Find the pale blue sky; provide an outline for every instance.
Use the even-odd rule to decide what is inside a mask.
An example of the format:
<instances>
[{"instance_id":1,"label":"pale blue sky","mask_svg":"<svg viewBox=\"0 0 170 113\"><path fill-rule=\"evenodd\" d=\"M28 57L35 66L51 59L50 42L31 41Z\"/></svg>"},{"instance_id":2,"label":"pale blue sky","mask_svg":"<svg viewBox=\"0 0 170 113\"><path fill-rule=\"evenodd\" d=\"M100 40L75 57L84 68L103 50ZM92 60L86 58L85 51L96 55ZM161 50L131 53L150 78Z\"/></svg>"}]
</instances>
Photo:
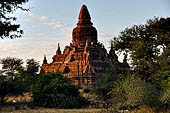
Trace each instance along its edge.
<instances>
[{"instance_id":1,"label":"pale blue sky","mask_svg":"<svg viewBox=\"0 0 170 113\"><path fill-rule=\"evenodd\" d=\"M45 53L49 61L51 61L51 59L55 53L57 45L57 43L60 43L62 49L71 42L72 37L71 36L72 29L76 26L78 15L82 4L87 5L91 16L94 27L98 30L98 37L99 41L105 45L105 49L109 47L109 43L108 42L113 36L117 36L122 30L135 24L145 24L147 19L153 19L154 16L159 17L166 17L170 16L170 0L30 0L24 7L30 7L31 11L28 13L20 11L14 13L18 18L17 23L21 23L21 27L24 31L24 36L20 39L8 40L10 39L0 40L0 59L8 56L21 58L25 60L29 58L33 58L41 62Z\"/></svg>"}]
</instances>

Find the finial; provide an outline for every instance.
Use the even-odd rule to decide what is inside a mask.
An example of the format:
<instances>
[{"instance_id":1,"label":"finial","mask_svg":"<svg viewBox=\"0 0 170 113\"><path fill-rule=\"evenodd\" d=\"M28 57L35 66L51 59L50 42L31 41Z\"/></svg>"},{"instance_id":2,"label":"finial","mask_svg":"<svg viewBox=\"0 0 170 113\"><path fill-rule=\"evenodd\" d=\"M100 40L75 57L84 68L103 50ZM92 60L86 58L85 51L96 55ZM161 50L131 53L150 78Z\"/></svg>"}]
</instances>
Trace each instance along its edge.
<instances>
[{"instance_id":1,"label":"finial","mask_svg":"<svg viewBox=\"0 0 170 113\"><path fill-rule=\"evenodd\" d=\"M81 25L92 25L91 20L91 18L88 10L86 6L87 5L82 5L79 15L79 19L78 17L79 21L79 22L76 24L80 26Z\"/></svg>"},{"instance_id":2,"label":"finial","mask_svg":"<svg viewBox=\"0 0 170 113\"><path fill-rule=\"evenodd\" d=\"M60 46L58 42L58 49L60 49Z\"/></svg>"},{"instance_id":3,"label":"finial","mask_svg":"<svg viewBox=\"0 0 170 113\"><path fill-rule=\"evenodd\" d=\"M43 65L44 64L49 64L47 62L46 55L44 55Z\"/></svg>"},{"instance_id":4,"label":"finial","mask_svg":"<svg viewBox=\"0 0 170 113\"><path fill-rule=\"evenodd\" d=\"M56 54L60 55L61 53L60 46L58 42L58 48L56 52Z\"/></svg>"}]
</instances>

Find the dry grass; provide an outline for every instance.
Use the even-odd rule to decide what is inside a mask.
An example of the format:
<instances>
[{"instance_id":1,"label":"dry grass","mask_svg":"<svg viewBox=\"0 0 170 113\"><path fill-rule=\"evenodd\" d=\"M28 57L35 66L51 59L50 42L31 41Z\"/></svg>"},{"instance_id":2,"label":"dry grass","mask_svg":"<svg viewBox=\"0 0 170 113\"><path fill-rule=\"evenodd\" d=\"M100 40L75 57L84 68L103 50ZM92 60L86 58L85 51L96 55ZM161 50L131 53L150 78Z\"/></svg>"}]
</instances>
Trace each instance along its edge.
<instances>
[{"instance_id":1,"label":"dry grass","mask_svg":"<svg viewBox=\"0 0 170 113\"><path fill-rule=\"evenodd\" d=\"M15 110L9 109L6 111L0 111L2 113L99 113L103 110L101 109L57 109L43 108L37 108L39 109L25 110Z\"/></svg>"},{"instance_id":2,"label":"dry grass","mask_svg":"<svg viewBox=\"0 0 170 113\"><path fill-rule=\"evenodd\" d=\"M5 102L10 102L14 101L19 102L31 102L32 100L32 96L31 98L32 94L28 93L24 93L23 95L11 96L7 96L4 98Z\"/></svg>"},{"instance_id":3,"label":"dry grass","mask_svg":"<svg viewBox=\"0 0 170 113\"><path fill-rule=\"evenodd\" d=\"M40 108L32 109L20 110L16 110L12 107L3 107L3 110L1 107L0 113L159 113L155 111L155 109L144 106L143 106L138 109L132 111L128 111L128 110L116 112L117 111L107 112L103 110L105 109L63 109L47 108ZM158 112L161 113L170 113L170 111L168 110L165 112Z\"/></svg>"}]
</instances>

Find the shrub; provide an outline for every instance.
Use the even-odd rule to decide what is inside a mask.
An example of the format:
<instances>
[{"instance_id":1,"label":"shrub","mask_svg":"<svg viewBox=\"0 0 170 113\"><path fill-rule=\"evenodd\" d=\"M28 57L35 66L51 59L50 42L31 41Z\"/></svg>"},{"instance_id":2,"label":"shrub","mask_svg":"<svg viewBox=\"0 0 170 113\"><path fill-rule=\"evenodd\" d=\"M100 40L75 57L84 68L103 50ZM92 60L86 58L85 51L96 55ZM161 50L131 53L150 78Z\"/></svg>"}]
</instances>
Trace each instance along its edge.
<instances>
[{"instance_id":1,"label":"shrub","mask_svg":"<svg viewBox=\"0 0 170 113\"><path fill-rule=\"evenodd\" d=\"M170 87L166 88L165 88L162 93L160 97L160 101L162 105L166 107L170 107Z\"/></svg>"},{"instance_id":2,"label":"shrub","mask_svg":"<svg viewBox=\"0 0 170 113\"><path fill-rule=\"evenodd\" d=\"M30 92L30 89L31 85L35 83L38 75L35 74L35 75L26 76L23 81L24 92Z\"/></svg>"},{"instance_id":3,"label":"shrub","mask_svg":"<svg viewBox=\"0 0 170 113\"><path fill-rule=\"evenodd\" d=\"M78 89L76 86L72 85L72 83L69 78L63 76L59 73L54 74L47 73L49 74L41 74L36 78L36 82L35 83L31 85L31 89L30 89L33 95L33 101L36 106L47 107L65 108L79 108L84 104L86 103L85 99L79 96Z\"/></svg>"},{"instance_id":4,"label":"shrub","mask_svg":"<svg viewBox=\"0 0 170 113\"><path fill-rule=\"evenodd\" d=\"M2 103L4 103L4 98L9 92L8 86L9 86L8 82L6 78L7 77L1 76L0 77L0 103L4 104Z\"/></svg>"},{"instance_id":5,"label":"shrub","mask_svg":"<svg viewBox=\"0 0 170 113\"><path fill-rule=\"evenodd\" d=\"M22 80L17 80L13 81L9 80L8 82L9 86L9 91L10 95L14 95L23 94L23 93L25 90L25 88Z\"/></svg>"},{"instance_id":6,"label":"shrub","mask_svg":"<svg viewBox=\"0 0 170 113\"><path fill-rule=\"evenodd\" d=\"M111 94L112 98L112 102L115 104L123 106L131 106L146 105L153 106L151 105L156 105L158 103L159 93L160 95L159 91L156 86L150 83L144 82L146 81L141 80L141 78L132 76L130 77L128 77L123 80L120 81L116 83L110 94Z\"/></svg>"},{"instance_id":7,"label":"shrub","mask_svg":"<svg viewBox=\"0 0 170 113\"><path fill-rule=\"evenodd\" d=\"M12 80L6 79L8 78L4 76L0 76L0 103L2 103L3 105L4 101L4 97L7 95L15 95L22 94L24 90L23 83L21 80L14 80L16 81Z\"/></svg>"},{"instance_id":8,"label":"shrub","mask_svg":"<svg viewBox=\"0 0 170 113\"><path fill-rule=\"evenodd\" d=\"M165 71L160 71L156 73L153 75L152 76L152 81L154 84L158 84L159 86L163 88L168 87L170 87L170 70L163 70Z\"/></svg>"},{"instance_id":9,"label":"shrub","mask_svg":"<svg viewBox=\"0 0 170 113\"><path fill-rule=\"evenodd\" d=\"M85 93L89 93L91 91L90 88L86 87L83 89Z\"/></svg>"},{"instance_id":10,"label":"shrub","mask_svg":"<svg viewBox=\"0 0 170 113\"><path fill-rule=\"evenodd\" d=\"M113 86L113 81L110 76L102 75L102 77L97 80L95 84L95 87L92 92L94 92L101 98L99 99L106 100L108 99L108 97L107 93L110 92Z\"/></svg>"}]
</instances>

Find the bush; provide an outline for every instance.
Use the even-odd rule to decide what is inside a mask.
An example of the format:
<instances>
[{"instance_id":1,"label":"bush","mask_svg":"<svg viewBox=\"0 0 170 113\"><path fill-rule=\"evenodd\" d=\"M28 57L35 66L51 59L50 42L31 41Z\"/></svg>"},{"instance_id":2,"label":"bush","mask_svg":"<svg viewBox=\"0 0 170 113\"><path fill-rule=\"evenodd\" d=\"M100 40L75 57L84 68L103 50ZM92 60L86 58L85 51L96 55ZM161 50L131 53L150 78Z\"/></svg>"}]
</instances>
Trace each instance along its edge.
<instances>
[{"instance_id":1,"label":"bush","mask_svg":"<svg viewBox=\"0 0 170 113\"><path fill-rule=\"evenodd\" d=\"M144 82L146 81L141 80L141 78L132 76L130 77L128 77L123 80L116 83L110 94L111 94L112 98L112 102L115 104L122 106L133 106L146 105L153 106L157 104L158 102L159 95L160 93L156 86L150 83Z\"/></svg>"},{"instance_id":2,"label":"bush","mask_svg":"<svg viewBox=\"0 0 170 113\"><path fill-rule=\"evenodd\" d=\"M36 75L30 75L25 77L23 81L24 92L30 92L30 89L31 85L35 83L38 75L34 74Z\"/></svg>"},{"instance_id":3,"label":"bush","mask_svg":"<svg viewBox=\"0 0 170 113\"><path fill-rule=\"evenodd\" d=\"M37 76L36 81L35 83L31 85L31 87L30 91L32 92L33 96L33 101L36 106L44 107L48 107L65 108L80 108L83 104L87 104L86 103L85 99L79 96L78 89L76 86L72 85L72 83L69 78L63 76L59 73L54 74L47 73L49 74L39 74L41 75Z\"/></svg>"},{"instance_id":4,"label":"bush","mask_svg":"<svg viewBox=\"0 0 170 113\"><path fill-rule=\"evenodd\" d=\"M158 72L153 75L152 76L152 81L154 84L158 84L159 86L163 88L170 87L170 70L163 70L165 71L160 71Z\"/></svg>"},{"instance_id":5,"label":"bush","mask_svg":"<svg viewBox=\"0 0 170 113\"><path fill-rule=\"evenodd\" d=\"M0 76L0 103L2 103L3 105L4 101L4 97L8 95L15 95L22 94L24 91L23 82L20 80L14 80L16 81L12 80L6 79L8 78L4 76Z\"/></svg>"},{"instance_id":6,"label":"bush","mask_svg":"<svg viewBox=\"0 0 170 113\"><path fill-rule=\"evenodd\" d=\"M6 78L7 77L1 76L0 77L0 104L3 104L4 102L4 98L9 92L8 86L9 86L8 82Z\"/></svg>"},{"instance_id":7,"label":"bush","mask_svg":"<svg viewBox=\"0 0 170 113\"><path fill-rule=\"evenodd\" d=\"M165 107L170 107L170 87L166 88L165 88L162 93L160 97L160 103Z\"/></svg>"},{"instance_id":8,"label":"bush","mask_svg":"<svg viewBox=\"0 0 170 113\"><path fill-rule=\"evenodd\" d=\"M102 75L102 77L97 80L95 84L95 87L92 92L94 92L101 98L99 99L106 100L108 99L108 97L107 93L110 92L113 86L113 81L110 76Z\"/></svg>"},{"instance_id":9,"label":"bush","mask_svg":"<svg viewBox=\"0 0 170 113\"><path fill-rule=\"evenodd\" d=\"M91 91L90 88L86 87L83 89L85 93L89 93Z\"/></svg>"}]
</instances>

